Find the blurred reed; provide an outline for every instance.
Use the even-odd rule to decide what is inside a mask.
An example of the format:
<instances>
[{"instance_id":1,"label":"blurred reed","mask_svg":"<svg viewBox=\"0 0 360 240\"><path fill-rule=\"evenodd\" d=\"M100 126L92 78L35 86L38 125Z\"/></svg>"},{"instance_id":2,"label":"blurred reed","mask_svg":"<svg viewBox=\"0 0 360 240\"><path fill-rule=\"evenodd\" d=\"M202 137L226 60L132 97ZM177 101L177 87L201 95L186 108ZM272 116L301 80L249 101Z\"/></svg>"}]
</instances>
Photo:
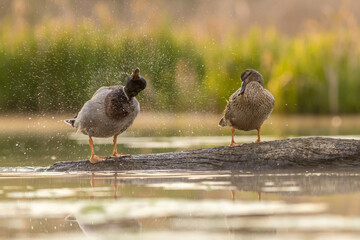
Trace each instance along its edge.
<instances>
[{"instance_id":1,"label":"blurred reed","mask_svg":"<svg viewBox=\"0 0 360 240\"><path fill-rule=\"evenodd\" d=\"M207 112L218 113L222 111L230 95L241 85L240 74L245 68L255 68L263 74L266 86L272 93L276 100L275 112L282 113L337 114L359 112L360 69L359 65L360 55L359 28L355 27L349 28L314 31L291 37L285 36L272 29L264 30L253 28L247 35L230 34L220 42L207 37L197 38L185 30L181 32L172 31L166 22L160 27L143 31L129 29L116 31L112 28L99 28L89 22L84 22L77 25L55 25L45 23L36 28L23 28L15 32L11 28L11 24L1 24L0 29L0 112L76 112L92 95L98 87L123 83L126 76L134 67L139 67L143 76L148 80L148 87L139 97L143 109L147 111L178 112Z\"/></svg>"}]
</instances>

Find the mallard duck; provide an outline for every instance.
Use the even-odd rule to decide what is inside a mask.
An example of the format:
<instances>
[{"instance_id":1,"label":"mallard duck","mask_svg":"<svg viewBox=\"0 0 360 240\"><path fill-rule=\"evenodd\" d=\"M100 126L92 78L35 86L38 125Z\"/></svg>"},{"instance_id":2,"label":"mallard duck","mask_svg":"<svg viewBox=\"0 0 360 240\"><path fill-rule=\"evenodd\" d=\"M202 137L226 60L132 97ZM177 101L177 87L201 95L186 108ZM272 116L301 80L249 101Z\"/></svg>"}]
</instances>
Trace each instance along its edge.
<instances>
[{"instance_id":1,"label":"mallard duck","mask_svg":"<svg viewBox=\"0 0 360 240\"><path fill-rule=\"evenodd\" d=\"M98 137L102 138L113 137L114 150L111 156L121 157L129 155L122 155L117 153L117 136L130 127L140 110L139 103L135 97L141 91L145 89L146 85L146 81L140 74L139 67L138 69L133 70L131 75L127 77L126 83L125 87L118 85L119 86L102 87L97 90L90 100L86 102L78 114L74 118L65 120L65 122L71 125L84 134L89 136L89 141L91 152L90 162L93 163L101 162L105 160L107 156L97 156L94 152L92 137Z\"/></svg>"},{"instance_id":2,"label":"mallard duck","mask_svg":"<svg viewBox=\"0 0 360 240\"><path fill-rule=\"evenodd\" d=\"M251 69L247 69L241 74L242 86L235 93L231 95L224 112L224 115L218 125L222 127L227 126L231 127L232 136L230 146L241 145L234 142L234 135L235 129L246 131L257 129L258 137L256 142L260 142L260 129L263 123L270 115L274 107L275 102L274 98L270 92L264 88L264 81L262 76L258 71Z\"/></svg>"}]
</instances>

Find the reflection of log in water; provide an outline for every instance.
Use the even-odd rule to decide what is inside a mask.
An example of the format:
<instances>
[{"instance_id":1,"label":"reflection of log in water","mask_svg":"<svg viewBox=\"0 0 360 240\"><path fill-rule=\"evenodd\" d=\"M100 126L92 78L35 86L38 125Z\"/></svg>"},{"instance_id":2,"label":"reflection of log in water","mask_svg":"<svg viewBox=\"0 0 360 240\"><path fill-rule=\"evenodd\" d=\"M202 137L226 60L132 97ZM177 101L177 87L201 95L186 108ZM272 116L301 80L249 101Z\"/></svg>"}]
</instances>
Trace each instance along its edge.
<instances>
[{"instance_id":1,"label":"reflection of log in water","mask_svg":"<svg viewBox=\"0 0 360 240\"><path fill-rule=\"evenodd\" d=\"M163 176L156 178L152 177L148 178L147 177L118 179L117 181L122 184L131 184L153 186L168 186L171 190L171 184L175 184L179 183L186 184L195 184L194 190L196 190L196 184L200 190L202 185L205 185L208 190L211 190L211 186L216 186L216 189L224 189L254 192L258 193L259 201L261 200L261 193L277 193L289 195L322 195L360 192L360 174L348 172L324 172L318 173L307 173L257 174L234 174L216 177L213 176L207 180L206 175L193 177L193 175L189 175L188 177L179 177ZM229 199L235 196L230 195L229 193Z\"/></svg>"},{"instance_id":2,"label":"reflection of log in water","mask_svg":"<svg viewBox=\"0 0 360 240\"><path fill-rule=\"evenodd\" d=\"M182 183L185 189L190 189L197 190L202 189L211 190L214 185L216 190L222 189L229 190L229 199L236 200L235 194L238 195L237 191L257 192L258 196L258 200L261 201L262 193L272 193L290 195L312 195L317 196L322 195L360 192L360 174L357 172L343 171L337 172L312 172L302 173L298 172L286 173L237 173L221 172L215 176L213 172L191 172L187 174L183 174L176 172L172 175L168 173L165 175L159 175L155 174L145 175L140 174L138 177L118 177L116 172L113 178L102 178L98 179L94 178L94 174L92 174L92 181L99 184L107 184L115 186L114 193L117 199L117 185L144 185L148 187L161 187L167 189L174 190L173 186L177 187Z\"/></svg>"},{"instance_id":3,"label":"reflection of log in water","mask_svg":"<svg viewBox=\"0 0 360 240\"><path fill-rule=\"evenodd\" d=\"M356 140L314 137L312 138L298 138L267 142L247 144L236 147L227 147L227 146L194 150L156 154L133 155L133 156L121 158L109 158L104 162L93 165L87 160L81 161L58 162L51 166L41 170L62 172L69 171L112 171L135 170L244 170L258 171L269 170L277 170L281 169L292 170L319 169L331 169L360 167L360 141Z\"/></svg>"},{"instance_id":4,"label":"reflection of log in water","mask_svg":"<svg viewBox=\"0 0 360 240\"><path fill-rule=\"evenodd\" d=\"M279 193L289 195L312 195L316 196L333 194L346 193L360 192L360 175L354 175L347 173L340 174L330 173L315 173L313 174L305 174L273 175L255 175L247 178L235 177L232 178L232 182L236 187L238 189L244 191L264 192L271 193Z\"/></svg>"}]
</instances>

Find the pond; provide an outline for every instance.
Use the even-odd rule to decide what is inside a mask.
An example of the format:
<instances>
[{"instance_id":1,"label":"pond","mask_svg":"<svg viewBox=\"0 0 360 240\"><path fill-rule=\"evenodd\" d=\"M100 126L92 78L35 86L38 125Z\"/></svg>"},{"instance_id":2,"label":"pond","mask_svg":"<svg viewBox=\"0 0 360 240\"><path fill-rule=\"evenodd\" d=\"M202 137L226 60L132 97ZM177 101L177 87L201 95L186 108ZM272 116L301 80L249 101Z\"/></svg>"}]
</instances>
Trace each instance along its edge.
<instances>
[{"instance_id":1,"label":"pond","mask_svg":"<svg viewBox=\"0 0 360 240\"><path fill-rule=\"evenodd\" d=\"M360 232L360 172L278 172L242 172L150 171L98 172L44 173L35 171L41 166L47 166L59 161L87 159L90 155L87 138L74 132L60 121L64 116L7 116L0 119L0 239L120 239L316 239L358 239ZM225 145L230 142L229 129L220 129L215 125L218 116L177 116L161 115L156 117L144 114L125 135L119 138L119 150L123 153L153 153ZM351 138L358 138L358 117L288 117L274 116L264 124L263 141L293 136L324 135ZM103 155L112 151L111 139L95 139L96 151ZM240 142L253 142L256 138L256 132L243 133L237 132L236 139Z\"/></svg>"},{"instance_id":2,"label":"pond","mask_svg":"<svg viewBox=\"0 0 360 240\"><path fill-rule=\"evenodd\" d=\"M331 173L327 172L297 173L271 173L263 174L220 172L157 172L89 173L54 174L34 173L28 168L18 168L15 172L0 173L0 239L83 239L87 236L91 239L237 239L358 239L360 232L360 210L359 206L360 194L360 173Z\"/></svg>"}]
</instances>

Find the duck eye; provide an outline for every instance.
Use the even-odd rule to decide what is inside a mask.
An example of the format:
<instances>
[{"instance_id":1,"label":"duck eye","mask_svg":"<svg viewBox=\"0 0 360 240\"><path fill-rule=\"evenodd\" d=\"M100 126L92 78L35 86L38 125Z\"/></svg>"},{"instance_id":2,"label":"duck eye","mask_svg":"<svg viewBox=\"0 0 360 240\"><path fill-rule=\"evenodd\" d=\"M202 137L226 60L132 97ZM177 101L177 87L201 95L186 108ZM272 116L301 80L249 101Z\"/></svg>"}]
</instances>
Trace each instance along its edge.
<instances>
[{"instance_id":1,"label":"duck eye","mask_svg":"<svg viewBox=\"0 0 360 240\"><path fill-rule=\"evenodd\" d=\"M246 80L252 73L252 71L248 71L250 72L247 72L243 75L245 75L242 79L242 81L246 81Z\"/></svg>"}]
</instances>

